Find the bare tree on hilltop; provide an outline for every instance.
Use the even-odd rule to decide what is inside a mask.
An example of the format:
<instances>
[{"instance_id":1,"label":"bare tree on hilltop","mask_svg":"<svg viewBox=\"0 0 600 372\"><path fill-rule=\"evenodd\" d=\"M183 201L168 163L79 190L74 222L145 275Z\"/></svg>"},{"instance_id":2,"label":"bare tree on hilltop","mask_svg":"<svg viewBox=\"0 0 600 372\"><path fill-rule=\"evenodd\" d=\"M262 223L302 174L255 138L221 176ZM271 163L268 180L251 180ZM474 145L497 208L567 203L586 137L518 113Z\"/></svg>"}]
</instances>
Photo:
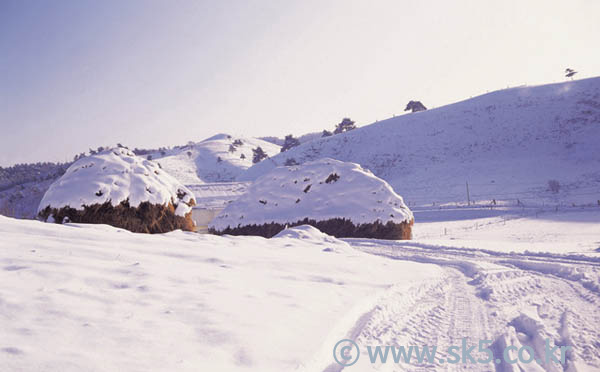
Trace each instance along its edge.
<instances>
[{"instance_id":1,"label":"bare tree on hilltop","mask_svg":"<svg viewBox=\"0 0 600 372\"><path fill-rule=\"evenodd\" d=\"M573 80L573 76L578 72L570 68L566 68L565 71L565 77L570 78Z\"/></svg>"}]
</instances>

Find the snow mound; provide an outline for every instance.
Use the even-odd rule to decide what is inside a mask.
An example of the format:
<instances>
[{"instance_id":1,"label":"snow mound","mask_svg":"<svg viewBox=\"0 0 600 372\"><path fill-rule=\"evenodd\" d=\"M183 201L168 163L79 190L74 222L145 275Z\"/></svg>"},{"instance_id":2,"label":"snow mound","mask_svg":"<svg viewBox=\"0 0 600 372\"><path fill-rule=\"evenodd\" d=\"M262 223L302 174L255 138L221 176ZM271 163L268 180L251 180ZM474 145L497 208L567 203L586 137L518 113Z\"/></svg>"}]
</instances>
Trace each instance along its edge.
<instances>
[{"instance_id":1,"label":"snow mound","mask_svg":"<svg viewBox=\"0 0 600 372\"><path fill-rule=\"evenodd\" d=\"M197 143L192 143L169 150L150 154L151 159L158 161L165 170L181 182L187 185L217 182L229 182L235 180L240 174L253 165L253 149L260 147L269 157L280 153L280 146L269 142L254 138L236 137L226 134L218 134Z\"/></svg>"},{"instance_id":2,"label":"snow mound","mask_svg":"<svg viewBox=\"0 0 600 372\"><path fill-rule=\"evenodd\" d=\"M86 205L102 204L109 201L114 207L127 200L131 207L136 207L143 202L159 205L174 204L177 216L184 216L192 209L188 206L193 204L193 193L173 177L160 168L158 164L137 156L125 148L114 148L81 159L72 164L67 170L65 174L51 185L40 202L38 212L49 206L53 208L60 208L68 206L75 209L81 209Z\"/></svg>"},{"instance_id":3,"label":"snow mound","mask_svg":"<svg viewBox=\"0 0 600 372\"><path fill-rule=\"evenodd\" d=\"M277 239L293 239L297 245L302 246L303 250L305 248L307 243L316 246L324 246L326 247L322 250L327 252L348 253L353 250L348 243L331 236L322 232L316 228L310 225L302 225L285 229L272 238Z\"/></svg>"},{"instance_id":4,"label":"snow mound","mask_svg":"<svg viewBox=\"0 0 600 372\"><path fill-rule=\"evenodd\" d=\"M358 165L326 158L298 166L278 167L260 178L249 187L247 192L228 206L211 223L211 228L217 231L244 225L259 225L271 223L290 224L307 218L318 221L340 218L344 218L358 224L379 222L384 224L390 221L397 224L414 220L412 213L404 203L402 197L395 193L389 184Z\"/></svg>"}]
</instances>

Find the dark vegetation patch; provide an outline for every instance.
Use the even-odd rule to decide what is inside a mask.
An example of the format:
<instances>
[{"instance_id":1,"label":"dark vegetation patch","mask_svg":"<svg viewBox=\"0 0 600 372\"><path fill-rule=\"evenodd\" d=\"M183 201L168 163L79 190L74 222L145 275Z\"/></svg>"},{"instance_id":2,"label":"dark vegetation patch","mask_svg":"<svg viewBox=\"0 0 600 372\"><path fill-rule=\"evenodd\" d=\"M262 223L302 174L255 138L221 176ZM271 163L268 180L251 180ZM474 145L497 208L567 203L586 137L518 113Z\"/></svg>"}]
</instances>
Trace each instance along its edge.
<instances>
[{"instance_id":1,"label":"dark vegetation patch","mask_svg":"<svg viewBox=\"0 0 600 372\"><path fill-rule=\"evenodd\" d=\"M115 207L108 201L101 204L85 205L81 211L68 206L60 208L53 208L48 206L39 213L38 217L45 221L52 215L56 223L61 223L66 218L69 222L79 223L107 224L116 227L139 233L163 233L179 229L186 231L194 231L194 226L190 211L185 217L175 215L175 207L170 203L167 205L152 204L148 201L140 203L138 207L133 207L129 205L129 201L125 200Z\"/></svg>"},{"instance_id":2,"label":"dark vegetation patch","mask_svg":"<svg viewBox=\"0 0 600 372\"><path fill-rule=\"evenodd\" d=\"M328 183L335 182L341 177L337 174L337 173L333 173L329 175L325 181L325 183L330 184Z\"/></svg>"},{"instance_id":3,"label":"dark vegetation patch","mask_svg":"<svg viewBox=\"0 0 600 372\"><path fill-rule=\"evenodd\" d=\"M393 240L410 240L412 236L412 228L414 221L398 223L390 221L385 224L378 221L371 223L355 224L350 220L343 218L337 218L318 221L306 218L295 222L284 224L274 222L258 225L254 224L250 225L239 225L233 228L229 227L220 231L213 229L209 229L210 233L218 235L228 234L231 235L255 235L270 238L284 230L286 226L291 227L307 224L312 226L327 234L331 235L338 238L369 238Z\"/></svg>"}]
</instances>

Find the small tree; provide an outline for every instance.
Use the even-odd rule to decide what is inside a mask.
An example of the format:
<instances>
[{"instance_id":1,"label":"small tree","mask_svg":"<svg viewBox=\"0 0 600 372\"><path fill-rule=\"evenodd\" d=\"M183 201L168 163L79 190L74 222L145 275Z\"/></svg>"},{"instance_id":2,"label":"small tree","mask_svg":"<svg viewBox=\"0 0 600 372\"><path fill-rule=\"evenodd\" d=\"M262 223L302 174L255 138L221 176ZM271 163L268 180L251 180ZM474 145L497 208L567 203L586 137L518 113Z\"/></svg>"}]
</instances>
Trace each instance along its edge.
<instances>
[{"instance_id":1,"label":"small tree","mask_svg":"<svg viewBox=\"0 0 600 372\"><path fill-rule=\"evenodd\" d=\"M240 156L240 159L246 159L245 153L244 155L243 152Z\"/></svg>"},{"instance_id":2,"label":"small tree","mask_svg":"<svg viewBox=\"0 0 600 372\"><path fill-rule=\"evenodd\" d=\"M355 122L353 121L349 118L343 118L343 120L338 124L337 124L335 129L333 133L335 134L339 134L345 132L355 129L356 129Z\"/></svg>"},{"instance_id":3,"label":"small tree","mask_svg":"<svg viewBox=\"0 0 600 372\"><path fill-rule=\"evenodd\" d=\"M234 153L236 151L236 147L232 144L230 144L229 147L229 151L230 153Z\"/></svg>"},{"instance_id":4,"label":"small tree","mask_svg":"<svg viewBox=\"0 0 600 372\"><path fill-rule=\"evenodd\" d=\"M268 156L260 146L256 147L258 148L252 149L253 153L253 163L255 164L259 162L268 157Z\"/></svg>"},{"instance_id":5,"label":"small tree","mask_svg":"<svg viewBox=\"0 0 600 372\"><path fill-rule=\"evenodd\" d=\"M570 78L571 78L572 81L574 75L578 72L570 68L566 68L565 71L565 77Z\"/></svg>"},{"instance_id":6,"label":"small tree","mask_svg":"<svg viewBox=\"0 0 600 372\"><path fill-rule=\"evenodd\" d=\"M325 130L323 130L321 138L322 137L328 137L333 135L333 133L329 131Z\"/></svg>"},{"instance_id":7,"label":"small tree","mask_svg":"<svg viewBox=\"0 0 600 372\"><path fill-rule=\"evenodd\" d=\"M428 110L427 109L420 101L412 101L411 99L407 105L404 111L409 111L409 110L414 113L415 112Z\"/></svg>"},{"instance_id":8,"label":"small tree","mask_svg":"<svg viewBox=\"0 0 600 372\"><path fill-rule=\"evenodd\" d=\"M559 192L560 188L560 185L558 181L556 180L549 180L548 183L549 191L550 191L555 194Z\"/></svg>"},{"instance_id":9,"label":"small tree","mask_svg":"<svg viewBox=\"0 0 600 372\"><path fill-rule=\"evenodd\" d=\"M290 158L286 159L286 160L284 164L286 166L291 166L298 165L298 162L293 158Z\"/></svg>"},{"instance_id":10,"label":"small tree","mask_svg":"<svg viewBox=\"0 0 600 372\"><path fill-rule=\"evenodd\" d=\"M296 138L294 138L291 134L285 136L284 142L280 150L280 152L284 152L290 149L299 145L300 145L300 141Z\"/></svg>"}]
</instances>

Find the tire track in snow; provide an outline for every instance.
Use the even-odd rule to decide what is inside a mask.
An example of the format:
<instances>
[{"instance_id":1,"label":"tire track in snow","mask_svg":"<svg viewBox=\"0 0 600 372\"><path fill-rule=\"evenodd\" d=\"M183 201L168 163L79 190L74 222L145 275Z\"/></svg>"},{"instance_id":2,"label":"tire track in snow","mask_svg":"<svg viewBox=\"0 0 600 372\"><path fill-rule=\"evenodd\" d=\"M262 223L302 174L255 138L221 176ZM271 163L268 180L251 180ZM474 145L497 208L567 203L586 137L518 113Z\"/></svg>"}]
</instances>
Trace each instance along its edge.
<instances>
[{"instance_id":1,"label":"tire track in snow","mask_svg":"<svg viewBox=\"0 0 600 372\"><path fill-rule=\"evenodd\" d=\"M446 268L448 275L445 281L434 285L417 298L415 305L402 317L401 311L394 311L394 301L400 300L400 295L387 298L373 310L369 320L357 340L363 349L367 345L438 345L441 351L449 345L460 345L461 337L467 337L469 345L476 345L479 339L494 340L496 359L499 345L530 346L540 352L540 341L548 337L553 345L573 345L573 351L568 353L566 365L509 364L427 365L377 365L377 370L435 370L444 371L463 370L482 371L557 370L577 371L589 367L600 369L600 295L598 289L598 264L592 260L534 255L490 254L471 249L463 252L455 248L432 250L405 246L402 242L379 244L372 241L349 240L350 244L366 252L396 259L434 263Z\"/></svg>"}]
</instances>

